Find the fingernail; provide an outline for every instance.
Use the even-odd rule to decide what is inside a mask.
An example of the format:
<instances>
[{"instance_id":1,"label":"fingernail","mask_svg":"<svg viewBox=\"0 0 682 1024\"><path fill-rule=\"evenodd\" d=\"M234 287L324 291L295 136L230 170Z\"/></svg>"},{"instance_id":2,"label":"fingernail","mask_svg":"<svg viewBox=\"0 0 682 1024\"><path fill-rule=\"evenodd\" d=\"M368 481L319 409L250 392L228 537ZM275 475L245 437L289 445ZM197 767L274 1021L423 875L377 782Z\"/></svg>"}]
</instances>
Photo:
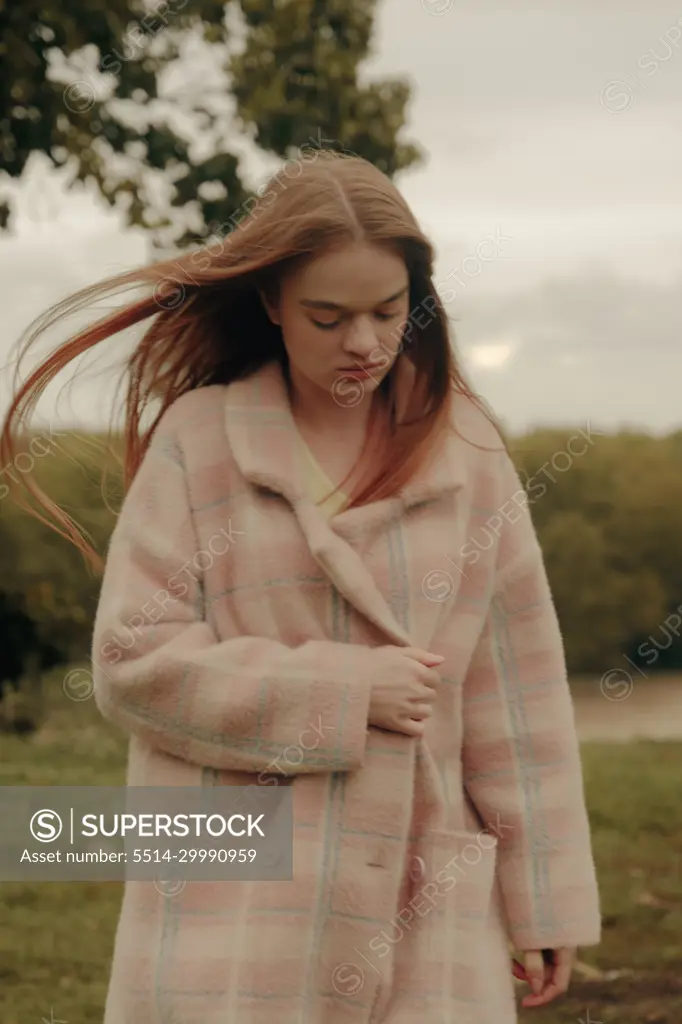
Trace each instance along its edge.
<instances>
[{"instance_id":1,"label":"fingernail","mask_svg":"<svg viewBox=\"0 0 682 1024\"><path fill-rule=\"evenodd\" d=\"M434 659L434 660L441 661L441 662L445 660L444 656L437 655L433 654L430 654L430 657Z\"/></svg>"}]
</instances>

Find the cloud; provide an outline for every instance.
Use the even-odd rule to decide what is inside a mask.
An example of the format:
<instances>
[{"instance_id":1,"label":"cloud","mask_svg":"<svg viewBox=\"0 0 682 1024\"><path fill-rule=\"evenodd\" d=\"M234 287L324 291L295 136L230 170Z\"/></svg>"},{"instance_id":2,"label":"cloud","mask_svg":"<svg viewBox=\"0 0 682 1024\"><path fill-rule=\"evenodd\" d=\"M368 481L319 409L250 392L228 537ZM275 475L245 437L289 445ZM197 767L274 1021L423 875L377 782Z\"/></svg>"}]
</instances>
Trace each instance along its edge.
<instances>
[{"instance_id":1,"label":"cloud","mask_svg":"<svg viewBox=\"0 0 682 1024\"><path fill-rule=\"evenodd\" d=\"M630 425L663 432L682 426L679 380L682 376L682 279L665 286L603 273L548 278L534 288L507 295L488 293L484 303L479 297L465 296L458 308L456 330L458 348L472 380L512 430L521 430L538 423L574 423L590 420L608 429ZM515 339L506 358L502 358L503 338Z\"/></svg>"},{"instance_id":2,"label":"cloud","mask_svg":"<svg viewBox=\"0 0 682 1024\"><path fill-rule=\"evenodd\" d=\"M498 370L505 366L518 347L518 339L510 340L495 339L484 343L479 343L472 347L470 354L470 362L476 369L491 370Z\"/></svg>"},{"instance_id":3,"label":"cloud","mask_svg":"<svg viewBox=\"0 0 682 1024\"><path fill-rule=\"evenodd\" d=\"M677 99L682 81L682 39L652 76L639 61L651 51L666 55L660 41L681 16L675 0L623 5L622 0L574 0L573 4L459 0L441 17L431 16L422 3L388 0L379 6L369 77L404 74L413 84L405 136L416 139L428 152L426 165L398 177L398 184L438 250L438 282L455 270L457 295L450 305L458 347L475 383L515 430L536 422L573 422L593 416L610 426L628 421L663 430L680 424L682 228L678 181L682 150ZM84 286L145 262L151 254L144 233L123 228L121 215L81 184L68 194L42 180L32 190L26 182L17 238L0 234L2 329L0 336L0 367L27 324L50 305ZM268 162L237 130L229 132L229 146L241 152L249 178L259 179ZM628 82L634 96L627 111L608 111L601 98L608 81ZM90 384L79 380L77 413L90 422L107 406ZM510 239L497 257L477 270L473 255L482 239L499 230ZM189 52L187 88L207 82L205 57L197 46ZM6 405L8 383L0 377L0 414ZM116 339L111 351L122 352L122 339Z\"/></svg>"}]
</instances>

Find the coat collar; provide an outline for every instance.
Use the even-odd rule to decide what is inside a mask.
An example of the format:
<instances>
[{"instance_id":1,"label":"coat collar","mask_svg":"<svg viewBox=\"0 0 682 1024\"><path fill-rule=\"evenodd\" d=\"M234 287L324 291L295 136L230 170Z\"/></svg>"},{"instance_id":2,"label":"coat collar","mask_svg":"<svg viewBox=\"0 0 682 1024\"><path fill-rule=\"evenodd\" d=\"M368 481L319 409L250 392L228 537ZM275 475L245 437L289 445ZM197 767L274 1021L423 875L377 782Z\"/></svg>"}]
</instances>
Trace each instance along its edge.
<instances>
[{"instance_id":1,"label":"coat collar","mask_svg":"<svg viewBox=\"0 0 682 1024\"><path fill-rule=\"evenodd\" d=\"M448 436L440 457L420 472L394 497L343 511L329 520L307 494L305 477L300 456L300 438L291 409L281 364L273 360L247 378L232 383L226 388L225 427L233 456L242 474L250 483L280 493L290 502L312 555L343 597L382 632L390 643L400 646L415 646L415 641L399 623L364 562L350 542L350 538L368 528L400 518L405 510L455 492L465 484L468 462L464 438L454 431ZM409 743L414 759L414 788L421 793L420 800L431 809L438 827L442 827L447 800L435 762L425 742L420 740ZM408 389L411 381L409 366L399 367L403 372L403 382Z\"/></svg>"},{"instance_id":2,"label":"coat collar","mask_svg":"<svg viewBox=\"0 0 682 1024\"><path fill-rule=\"evenodd\" d=\"M463 485L465 461L462 457L461 440L454 433L448 437L440 458L419 473L394 497L342 511L329 520L307 494L305 472L300 454L300 436L292 412L283 371L279 362L274 359L246 378L232 382L226 389L225 425L232 454L243 476L251 483L283 495L292 506L312 554L344 597L398 645L412 645L413 641L397 621L362 560L349 542L349 538L366 528L399 518L406 508L433 501ZM401 366L404 386L409 386L409 367Z\"/></svg>"},{"instance_id":3,"label":"coat collar","mask_svg":"<svg viewBox=\"0 0 682 1024\"><path fill-rule=\"evenodd\" d=\"M306 497L306 482L299 454L299 433L292 413L282 366L274 359L246 378L233 382L226 390L226 429L233 454L243 476L251 482L282 494L295 506ZM461 457L460 440L454 433L446 442L442 457L420 471L396 496L405 508L433 500L464 485L464 461ZM411 368L405 360L399 360L396 370L401 372L400 384L405 388L411 384ZM347 517L357 509L339 513L333 521ZM375 504L384 506L388 503L383 501Z\"/></svg>"}]
</instances>

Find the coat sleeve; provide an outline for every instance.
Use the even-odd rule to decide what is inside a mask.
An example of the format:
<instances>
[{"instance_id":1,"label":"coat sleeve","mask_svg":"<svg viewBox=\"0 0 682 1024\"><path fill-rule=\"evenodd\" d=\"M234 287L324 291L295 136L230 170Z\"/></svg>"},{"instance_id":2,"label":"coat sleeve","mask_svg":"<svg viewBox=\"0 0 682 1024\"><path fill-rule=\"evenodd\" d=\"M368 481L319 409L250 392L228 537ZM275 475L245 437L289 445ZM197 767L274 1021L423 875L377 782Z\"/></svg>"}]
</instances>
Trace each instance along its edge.
<instances>
[{"instance_id":1,"label":"coat sleeve","mask_svg":"<svg viewBox=\"0 0 682 1024\"><path fill-rule=\"evenodd\" d=\"M485 624L464 682L463 703L464 730L463 763L465 787L484 823L498 836L498 876L511 940L519 950L598 944L600 937L600 909L573 706L566 673L563 643L540 549L525 494L512 463L505 452L502 474L502 493L497 515L499 539L492 597Z\"/></svg>"},{"instance_id":2,"label":"coat sleeve","mask_svg":"<svg viewBox=\"0 0 682 1024\"><path fill-rule=\"evenodd\" d=\"M204 616L202 577L181 449L166 426L172 406L160 423L127 494L110 540L94 627L92 661L95 701L102 715L153 746L188 762L220 769L287 774L344 771L359 768L364 758L369 714L368 647L328 641L308 641L293 649L275 640L257 636L238 636L220 640Z\"/></svg>"}]
</instances>

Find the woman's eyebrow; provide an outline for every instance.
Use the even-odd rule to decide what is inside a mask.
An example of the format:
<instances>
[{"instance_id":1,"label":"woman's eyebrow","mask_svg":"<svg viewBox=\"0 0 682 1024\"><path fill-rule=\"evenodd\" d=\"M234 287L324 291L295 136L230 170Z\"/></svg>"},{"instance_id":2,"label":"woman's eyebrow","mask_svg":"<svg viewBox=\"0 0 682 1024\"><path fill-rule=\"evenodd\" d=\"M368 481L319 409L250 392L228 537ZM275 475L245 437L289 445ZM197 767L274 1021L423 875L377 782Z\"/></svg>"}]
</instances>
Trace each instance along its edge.
<instances>
[{"instance_id":1,"label":"woman's eyebrow","mask_svg":"<svg viewBox=\"0 0 682 1024\"><path fill-rule=\"evenodd\" d=\"M347 308L339 304L333 302L322 300L317 300L301 299L300 304L309 308L325 310L342 310ZM409 285L406 285L397 292L375 304L378 305L384 305L397 300L403 296L408 291Z\"/></svg>"}]
</instances>

